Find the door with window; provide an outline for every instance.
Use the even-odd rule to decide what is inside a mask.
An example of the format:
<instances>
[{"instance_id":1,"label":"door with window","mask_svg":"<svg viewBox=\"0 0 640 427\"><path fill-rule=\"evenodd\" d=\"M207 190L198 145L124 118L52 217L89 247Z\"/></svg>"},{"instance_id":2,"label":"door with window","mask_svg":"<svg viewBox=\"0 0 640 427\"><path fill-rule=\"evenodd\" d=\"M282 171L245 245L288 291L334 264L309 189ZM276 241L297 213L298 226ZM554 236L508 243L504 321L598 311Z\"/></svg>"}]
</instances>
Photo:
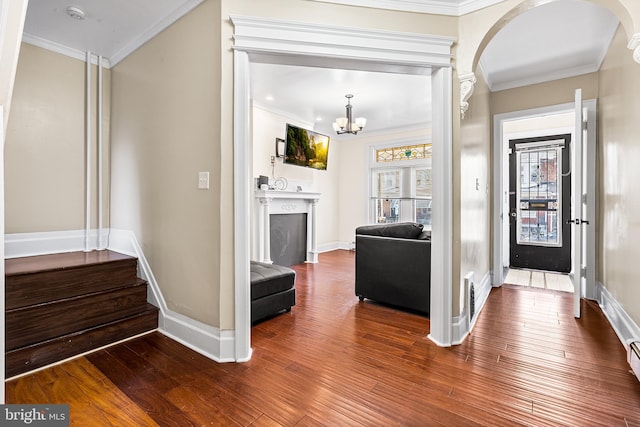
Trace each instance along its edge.
<instances>
[{"instance_id":1,"label":"door with window","mask_svg":"<svg viewBox=\"0 0 640 427\"><path fill-rule=\"evenodd\" d=\"M511 140L509 160L510 178L510 267L523 268L569 273L571 269L571 227L569 223L571 212L571 173L570 150L571 134Z\"/></svg>"}]
</instances>

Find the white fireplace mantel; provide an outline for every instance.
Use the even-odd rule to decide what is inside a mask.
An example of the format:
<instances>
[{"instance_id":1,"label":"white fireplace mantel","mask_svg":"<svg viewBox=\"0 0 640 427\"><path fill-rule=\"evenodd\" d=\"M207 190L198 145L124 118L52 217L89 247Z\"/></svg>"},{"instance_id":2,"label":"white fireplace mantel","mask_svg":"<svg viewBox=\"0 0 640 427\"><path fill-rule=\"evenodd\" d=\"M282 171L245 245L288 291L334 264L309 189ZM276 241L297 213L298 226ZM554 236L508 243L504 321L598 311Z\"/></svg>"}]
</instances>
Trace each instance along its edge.
<instances>
[{"instance_id":1,"label":"white fireplace mantel","mask_svg":"<svg viewBox=\"0 0 640 427\"><path fill-rule=\"evenodd\" d=\"M259 261L267 263L272 263L270 249L270 214L290 214L307 213L306 263L318 263L317 240L317 221L316 206L321 194L312 192L298 192L271 190L255 190L255 196L256 200L255 209L257 228L257 256Z\"/></svg>"}]
</instances>

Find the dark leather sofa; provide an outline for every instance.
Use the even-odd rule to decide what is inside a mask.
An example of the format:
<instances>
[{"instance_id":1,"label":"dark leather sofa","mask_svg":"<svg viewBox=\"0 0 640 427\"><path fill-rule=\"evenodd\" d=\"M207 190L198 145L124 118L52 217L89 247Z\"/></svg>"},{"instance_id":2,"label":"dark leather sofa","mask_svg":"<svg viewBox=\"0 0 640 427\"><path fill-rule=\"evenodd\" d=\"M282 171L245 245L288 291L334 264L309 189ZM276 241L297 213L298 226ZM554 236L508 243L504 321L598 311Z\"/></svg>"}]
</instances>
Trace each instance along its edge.
<instances>
[{"instance_id":1,"label":"dark leather sofa","mask_svg":"<svg viewBox=\"0 0 640 427\"><path fill-rule=\"evenodd\" d=\"M361 301L367 298L382 303L419 312L428 315L430 311L430 282L431 244L429 231L423 231L421 223L394 223L356 227L356 266L355 293Z\"/></svg>"}]
</instances>

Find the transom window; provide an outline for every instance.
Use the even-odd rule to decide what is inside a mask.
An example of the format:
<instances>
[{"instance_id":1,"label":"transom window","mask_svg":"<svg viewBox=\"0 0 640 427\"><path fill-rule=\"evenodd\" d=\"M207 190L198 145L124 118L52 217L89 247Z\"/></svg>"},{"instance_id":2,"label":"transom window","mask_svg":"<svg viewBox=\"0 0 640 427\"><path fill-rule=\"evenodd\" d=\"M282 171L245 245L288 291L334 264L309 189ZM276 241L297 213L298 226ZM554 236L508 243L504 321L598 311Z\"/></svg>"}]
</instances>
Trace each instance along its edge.
<instances>
[{"instance_id":1,"label":"transom window","mask_svg":"<svg viewBox=\"0 0 640 427\"><path fill-rule=\"evenodd\" d=\"M426 144L408 145L378 149L376 151L376 162L380 163L383 162L390 162L406 160L411 160L431 158L432 152L431 153L432 145L425 143Z\"/></svg>"}]
</instances>

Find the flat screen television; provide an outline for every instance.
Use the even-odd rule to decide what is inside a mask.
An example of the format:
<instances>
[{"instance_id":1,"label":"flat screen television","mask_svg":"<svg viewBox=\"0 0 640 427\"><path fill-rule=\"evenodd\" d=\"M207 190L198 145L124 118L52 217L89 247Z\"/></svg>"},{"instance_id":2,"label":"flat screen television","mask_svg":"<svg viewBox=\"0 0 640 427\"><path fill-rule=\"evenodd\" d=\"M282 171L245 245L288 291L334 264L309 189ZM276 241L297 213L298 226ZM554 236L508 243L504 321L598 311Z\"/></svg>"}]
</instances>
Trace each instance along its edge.
<instances>
[{"instance_id":1,"label":"flat screen television","mask_svg":"<svg viewBox=\"0 0 640 427\"><path fill-rule=\"evenodd\" d=\"M328 153L330 138L325 135L289 124L286 127L285 150L284 163L311 168L319 170L326 170L327 166Z\"/></svg>"}]
</instances>

